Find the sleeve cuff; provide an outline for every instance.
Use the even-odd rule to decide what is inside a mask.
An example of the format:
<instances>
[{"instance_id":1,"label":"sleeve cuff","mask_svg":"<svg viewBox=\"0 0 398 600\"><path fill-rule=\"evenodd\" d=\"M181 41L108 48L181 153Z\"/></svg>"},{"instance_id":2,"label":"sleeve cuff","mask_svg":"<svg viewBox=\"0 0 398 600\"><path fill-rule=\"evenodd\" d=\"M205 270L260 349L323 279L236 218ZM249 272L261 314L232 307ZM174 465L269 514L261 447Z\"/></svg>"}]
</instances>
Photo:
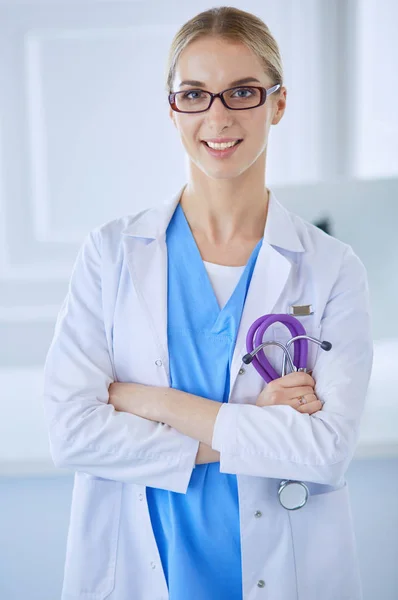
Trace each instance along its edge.
<instances>
[{"instance_id":1,"label":"sleeve cuff","mask_svg":"<svg viewBox=\"0 0 398 600\"><path fill-rule=\"evenodd\" d=\"M240 405L238 404L223 403L217 415L214 427L212 441L212 449L221 452L232 453L233 455L236 451L237 443L237 430L238 414L240 410Z\"/></svg>"},{"instance_id":2,"label":"sleeve cuff","mask_svg":"<svg viewBox=\"0 0 398 600\"><path fill-rule=\"evenodd\" d=\"M199 441L184 435L183 442L180 451L180 457L177 464L173 469L169 471L167 478L167 487L163 489L180 493L186 494L188 489L193 470L196 465L196 458L199 446Z\"/></svg>"}]
</instances>

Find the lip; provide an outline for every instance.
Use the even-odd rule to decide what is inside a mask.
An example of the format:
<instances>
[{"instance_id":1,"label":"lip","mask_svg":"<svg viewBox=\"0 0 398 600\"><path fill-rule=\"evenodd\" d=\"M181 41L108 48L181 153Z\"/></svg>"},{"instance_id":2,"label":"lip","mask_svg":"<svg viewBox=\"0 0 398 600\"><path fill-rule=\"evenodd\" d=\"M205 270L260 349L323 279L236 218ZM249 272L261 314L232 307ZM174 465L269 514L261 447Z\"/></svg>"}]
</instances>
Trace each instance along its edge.
<instances>
[{"instance_id":1,"label":"lip","mask_svg":"<svg viewBox=\"0 0 398 600\"><path fill-rule=\"evenodd\" d=\"M225 143L234 142L242 139L240 138L209 138L211 139L201 140L204 142L221 143Z\"/></svg>"},{"instance_id":2,"label":"lip","mask_svg":"<svg viewBox=\"0 0 398 600\"><path fill-rule=\"evenodd\" d=\"M228 148L224 150L218 150L210 148L205 142L206 141L202 141L202 143L207 152L212 156L220 159L227 158L233 154L241 144L243 142L242 141L234 146L230 148Z\"/></svg>"}]
</instances>

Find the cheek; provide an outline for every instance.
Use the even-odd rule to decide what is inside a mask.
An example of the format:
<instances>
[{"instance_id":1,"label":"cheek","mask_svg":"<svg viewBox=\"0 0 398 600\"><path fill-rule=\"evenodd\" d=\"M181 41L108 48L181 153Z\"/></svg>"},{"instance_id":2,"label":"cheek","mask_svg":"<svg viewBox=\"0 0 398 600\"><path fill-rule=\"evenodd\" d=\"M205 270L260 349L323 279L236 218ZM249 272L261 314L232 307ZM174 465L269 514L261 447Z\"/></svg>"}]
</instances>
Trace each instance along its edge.
<instances>
[{"instance_id":1,"label":"cheek","mask_svg":"<svg viewBox=\"0 0 398 600\"><path fill-rule=\"evenodd\" d=\"M185 116L183 115L178 116L180 117L176 117L176 125L178 129L180 135L183 140L187 145L192 144L196 140L200 140L199 133L199 126L196 120L192 118L188 119L183 117Z\"/></svg>"},{"instance_id":2,"label":"cheek","mask_svg":"<svg viewBox=\"0 0 398 600\"><path fill-rule=\"evenodd\" d=\"M253 144L258 148L262 150L267 146L270 126L269 122L265 119L261 119L253 126L252 133Z\"/></svg>"},{"instance_id":3,"label":"cheek","mask_svg":"<svg viewBox=\"0 0 398 600\"><path fill-rule=\"evenodd\" d=\"M251 123L250 122L251 131L255 133L259 137L264 135L268 131L269 127L269 115L266 110L262 110L261 113L255 114L253 119ZM260 107L263 108L265 107Z\"/></svg>"},{"instance_id":4,"label":"cheek","mask_svg":"<svg viewBox=\"0 0 398 600\"><path fill-rule=\"evenodd\" d=\"M269 119L269 115L264 106L257 109L242 111L242 113L247 113L241 115L238 129L242 132L244 136L253 139L258 139L264 136L269 127L268 121Z\"/></svg>"}]
</instances>

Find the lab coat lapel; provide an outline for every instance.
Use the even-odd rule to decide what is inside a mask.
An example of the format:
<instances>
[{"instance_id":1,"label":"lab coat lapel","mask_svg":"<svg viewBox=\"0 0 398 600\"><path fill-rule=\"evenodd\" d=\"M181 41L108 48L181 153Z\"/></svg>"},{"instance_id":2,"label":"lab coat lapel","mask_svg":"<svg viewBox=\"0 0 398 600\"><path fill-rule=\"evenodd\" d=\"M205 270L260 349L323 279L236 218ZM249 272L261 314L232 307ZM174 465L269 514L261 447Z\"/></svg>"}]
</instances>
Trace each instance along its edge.
<instances>
[{"instance_id":1,"label":"lab coat lapel","mask_svg":"<svg viewBox=\"0 0 398 600\"><path fill-rule=\"evenodd\" d=\"M286 285L294 263L293 253L305 251L297 233L295 225L290 214L276 199L272 191L270 195L268 212L263 242L259 252L246 299L237 336L234 353L232 358L230 378L230 390L232 390L239 370L242 366L242 358L246 353L246 338L248 330L254 321L261 316L275 312L275 307Z\"/></svg>"},{"instance_id":2,"label":"lab coat lapel","mask_svg":"<svg viewBox=\"0 0 398 600\"><path fill-rule=\"evenodd\" d=\"M127 238L125 244L129 250L127 256L127 265L135 289L143 310L151 326L148 331L148 338L139 342L142 352L146 352L146 344L153 343L157 345L159 357L162 361L167 379L167 385L169 378L169 363L167 347L167 255L164 238L160 239L154 239L145 245L141 239Z\"/></svg>"},{"instance_id":3,"label":"lab coat lapel","mask_svg":"<svg viewBox=\"0 0 398 600\"><path fill-rule=\"evenodd\" d=\"M165 385L170 385L169 362L167 336L167 286L168 276L166 232L169 223L181 196L183 188L173 197L171 202L164 203L159 207L153 208L142 214L127 228L122 232L124 235L123 240L126 253L126 260L129 272L135 289L143 310L151 326L148 332L148 339L140 340L141 350L145 353L145 344L152 343L156 344L165 374Z\"/></svg>"},{"instance_id":4,"label":"lab coat lapel","mask_svg":"<svg viewBox=\"0 0 398 600\"><path fill-rule=\"evenodd\" d=\"M253 273L241 319L231 366L231 391L242 364L242 358L246 353L246 338L248 330L254 321L261 316L272 313L277 302L288 280L291 269L291 264L288 259L264 241L259 253Z\"/></svg>"}]
</instances>

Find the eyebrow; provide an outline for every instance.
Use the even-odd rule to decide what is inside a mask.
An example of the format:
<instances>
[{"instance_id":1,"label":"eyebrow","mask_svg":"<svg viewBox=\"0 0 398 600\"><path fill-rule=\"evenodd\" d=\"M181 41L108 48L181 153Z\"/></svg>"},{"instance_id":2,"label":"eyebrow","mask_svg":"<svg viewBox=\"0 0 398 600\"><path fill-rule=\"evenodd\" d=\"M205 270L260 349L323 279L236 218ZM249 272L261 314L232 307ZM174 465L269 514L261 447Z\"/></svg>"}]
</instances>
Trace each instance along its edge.
<instances>
[{"instance_id":1,"label":"eyebrow","mask_svg":"<svg viewBox=\"0 0 398 600\"><path fill-rule=\"evenodd\" d=\"M261 83L259 80L253 77L247 77L245 78L236 80L230 83L231 88L232 87L252 82L256 82ZM195 80L185 80L180 83L179 87L186 85L200 87L204 87L206 83Z\"/></svg>"}]
</instances>

